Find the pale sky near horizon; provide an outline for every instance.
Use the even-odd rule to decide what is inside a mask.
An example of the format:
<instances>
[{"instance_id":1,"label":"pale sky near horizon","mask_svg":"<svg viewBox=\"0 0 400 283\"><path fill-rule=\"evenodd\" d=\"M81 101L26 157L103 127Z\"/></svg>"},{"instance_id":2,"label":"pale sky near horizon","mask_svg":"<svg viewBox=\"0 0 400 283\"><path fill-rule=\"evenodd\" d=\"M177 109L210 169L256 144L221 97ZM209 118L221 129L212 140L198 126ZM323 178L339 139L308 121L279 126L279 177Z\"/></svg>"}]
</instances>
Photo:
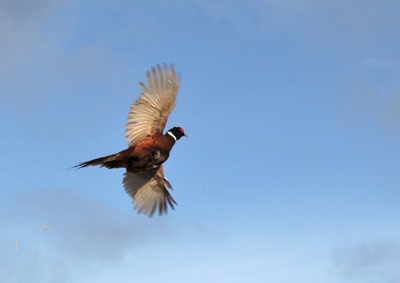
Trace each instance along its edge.
<instances>
[{"instance_id":1,"label":"pale sky near horizon","mask_svg":"<svg viewBox=\"0 0 400 283\"><path fill-rule=\"evenodd\" d=\"M0 153L2 157L0 208L0 274L4 283L174 282L375 283L400 283L400 149L400 2L363 0L313 1L309 0L201 1L101 1L0 0ZM129 108L141 90L138 85L150 68L163 62L174 64L182 78L176 106L166 127L181 126L189 136L178 141L164 167L166 176L174 188L172 195L179 205L165 216L151 218L137 214L122 185L123 169L110 170L94 168L68 169L81 162L115 153L126 148L124 129ZM52 231L43 231L32 225L46 225ZM18 251L14 246L16 238L26 230L18 239Z\"/></svg>"}]
</instances>

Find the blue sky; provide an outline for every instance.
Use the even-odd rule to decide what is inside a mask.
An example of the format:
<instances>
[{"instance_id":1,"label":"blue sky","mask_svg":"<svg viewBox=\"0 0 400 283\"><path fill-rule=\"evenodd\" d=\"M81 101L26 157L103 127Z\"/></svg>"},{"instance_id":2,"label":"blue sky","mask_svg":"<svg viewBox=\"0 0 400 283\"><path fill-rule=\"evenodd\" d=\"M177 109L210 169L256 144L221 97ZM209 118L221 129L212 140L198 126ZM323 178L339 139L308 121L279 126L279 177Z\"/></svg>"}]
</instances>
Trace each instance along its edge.
<instances>
[{"instance_id":1,"label":"blue sky","mask_svg":"<svg viewBox=\"0 0 400 283\"><path fill-rule=\"evenodd\" d=\"M294 0L234 1L26 1L0 1L0 153L2 157L0 209L0 273L5 282L173 282L319 282L400 282L400 196L399 192L400 138L400 38L400 3L396 1L349 0L327 1ZM166 127L181 126L189 136L178 141L165 165L165 174L175 188L172 193L179 206L166 216L149 218L136 213L122 186L122 170L107 170L103 168L68 169L77 163L125 150L124 127L130 106L140 91L138 84L150 67L164 62L173 63L183 78L175 109ZM40 227L29 228L19 239L19 249L15 250L14 243L20 233L29 227L40 224L50 227L52 231L40 231Z\"/></svg>"}]
</instances>

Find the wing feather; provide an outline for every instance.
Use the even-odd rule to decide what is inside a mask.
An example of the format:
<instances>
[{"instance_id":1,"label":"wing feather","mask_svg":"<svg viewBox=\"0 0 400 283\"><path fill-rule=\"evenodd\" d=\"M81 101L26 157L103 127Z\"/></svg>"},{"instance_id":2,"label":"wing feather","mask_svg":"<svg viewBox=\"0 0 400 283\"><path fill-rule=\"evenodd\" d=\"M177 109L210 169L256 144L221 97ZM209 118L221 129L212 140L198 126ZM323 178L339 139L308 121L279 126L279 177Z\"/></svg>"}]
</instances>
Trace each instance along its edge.
<instances>
[{"instance_id":1,"label":"wing feather","mask_svg":"<svg viewBox=\"0 0 400 283\"><path fill-rule=\"evenodd\" d=\"M152 217L157 210L158 210L159 215L166 214L169 205L173 210L176 203L168 191L166 187L172 188L170 184L165 178L162 165L158 168L153 170L149 170L133 174L133 173L125 172L123 182L125 190L132 199L134 203L134 209L138 210L138 212Z\"/></svg>"},{"instance_id":2,"label":"wing feather","mask_svg":"<svg viewBox=\"0 0 400 283\"><path fill-rule=\"evenodd\" d=\"M158 65L146 74L147 88L143 83L139 83L142 92L130 108L128 115L125 134L130 147L135 145L148 135L158 132L162 133L164 129L169 115L174 109L176 101L176 96L178 92L180 84L180 77L176 73L173 65L169 66L163 63L163 66Z\"/></svg>"}]
</instances>

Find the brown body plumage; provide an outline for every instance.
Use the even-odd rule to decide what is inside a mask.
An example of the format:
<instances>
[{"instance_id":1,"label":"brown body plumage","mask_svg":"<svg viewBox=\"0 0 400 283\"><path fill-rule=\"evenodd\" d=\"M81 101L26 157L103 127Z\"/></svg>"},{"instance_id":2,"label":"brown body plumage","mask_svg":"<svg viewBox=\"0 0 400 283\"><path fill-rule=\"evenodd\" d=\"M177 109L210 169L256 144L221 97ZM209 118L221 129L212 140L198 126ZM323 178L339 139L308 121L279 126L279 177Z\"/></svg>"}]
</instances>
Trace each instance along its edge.
<instances>
[{"instance_id":1,"label":"brown body plumage","mask_svg":"<svg viewBox=\"0 0 400 283\"><path fill-rule=\"evenodd\" d=\"M165 177L162 164L168 159L171 150L177 140L186 135L182 128L176 127L169 130L166 134L162 134L169 115L173 110L177 93L179 89L179 78L175 73L173 65L169 70L166 64L162 67L152 68L152 72L147 74L147 81L149 88L140 83L143 92L131 107L126 128L127 137L130 147L118 153L84 162L74 167L80 168L98 165L109 169L118 168L127 168L123 182L126 191L132 198L139 213L143 213L152 216L157 209L160 215L167 212L168 205L174 208L173 203L176 203L166 188L173 189Z\"/></svg>"},{"instance_id":2,"label":"brown body plumage","mask_svg":"<svg viewBox=\"0 0 400 283\"><path fill-rule=\"evenodd\" d=\"M100 167L105 167L109 169L118 168L126 168L128 173L135 173L159 167L163 163L168 159L170 151L175 143L175 139L168 134L164 135L156 132L155 134L148 136L136 145L128 148L116 154L111 155L84 162L76 166L80 168L90 166L100 165Z\"/></svg>"}]
</instances>

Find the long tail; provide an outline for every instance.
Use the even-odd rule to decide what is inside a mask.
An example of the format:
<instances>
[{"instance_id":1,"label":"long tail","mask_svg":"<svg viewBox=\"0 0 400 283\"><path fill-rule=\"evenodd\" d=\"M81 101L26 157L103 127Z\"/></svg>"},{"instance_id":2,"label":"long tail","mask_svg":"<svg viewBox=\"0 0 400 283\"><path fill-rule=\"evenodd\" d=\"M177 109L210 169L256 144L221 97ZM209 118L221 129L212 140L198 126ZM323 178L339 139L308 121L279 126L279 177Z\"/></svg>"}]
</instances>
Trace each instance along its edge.
<instances>
[{"instance_id":1,"label":"long tail","mask_svg":"<svg viewBox=\"0 0 400 283\"><path fill-rule=\"evenodd\" d=\"M118 160L116 160L116 158L118 154L115 154L111 155L99 158L85 162L79 164L71 168L77 168L79 169L85 167L91 166L95 166L100 165L100 167L105 167L109 169L115 168L119 168L124 167L122 162Z\"/></svg>"}]
</instances>

